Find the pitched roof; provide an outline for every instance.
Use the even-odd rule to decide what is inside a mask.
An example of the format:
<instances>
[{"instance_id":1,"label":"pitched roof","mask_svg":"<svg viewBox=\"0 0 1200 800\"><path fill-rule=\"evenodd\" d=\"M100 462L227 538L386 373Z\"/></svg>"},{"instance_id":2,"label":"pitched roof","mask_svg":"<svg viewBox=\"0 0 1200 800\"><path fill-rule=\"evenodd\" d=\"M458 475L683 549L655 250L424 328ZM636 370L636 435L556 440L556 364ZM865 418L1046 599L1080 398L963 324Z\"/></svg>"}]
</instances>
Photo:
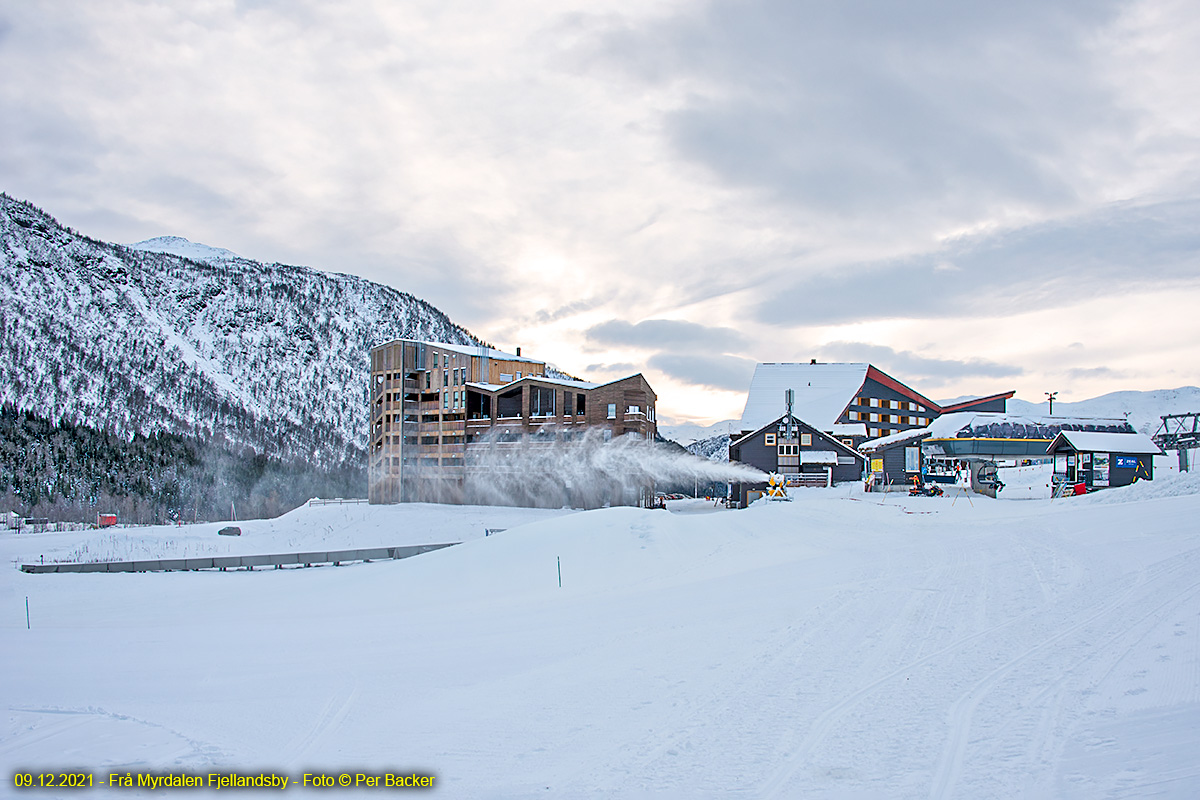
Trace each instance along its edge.
<instances>
[{"instance_id":1,"label":"pitched roof","mask_svg":"<svg viewBox=\"0 0 1200 800\"><path fill-rule=\"evenodd\" d=\"M643 373L635 373L601 383L588 382L537 375L525 375L520 378L502 385L479 382L468 382L466 385L486 391L493 392L501 390L523 382L552 384L562 386L589 390L623 381L640 376Z\"/></svg>"},{"instance_id":2,"label":"pitched roof","mask_svg":"<svg viewBox=\"0 0 1200 800\"><path fill-rule=\"evenodd\" d=\"M742 418L742 429L757 429L782 416L785 410L785 391L793 388L795 395L793 415L822 430L830 429L865 382L870 365L865 363L759 363L755 369Z\"/></svg>"},{"instance_id":3,"label":"pitched roof","mask_svg":"<svg viewBox=\"0 0 1200 800\"><path fill-rule=\"evenodd\" d=\"M941 407L941 413L951 413L964 411L976 406L1002 399L1006 400L1012 398L1015 394L1015 390L982 397L973 398Z\"/></svg>"},{"instance_id":4,"label":"pitched roof","mask_svg":"<svg viewBox=\"0 0 1200 800\"><path fill-rule=\"evenodd\" d=\"M815 431L818 437L842 452L859 458L863 458L861 454L853 448L846 445L829 433L822 431L817 427L793 415L793 419L797 424L804 425ZM769 421L754 430L746 432L735 439L731 439L730 447L736 446L764 432L768 429L782 422L786 415L781 415Z\"/></svg>"},{"instance_id":5,"label":"pitched roof","mask_svg":"<svg viewBox=\"0 0 1200 800\"><path fill-rule=\"evenodd\" d=\"M1161 455L1162 451L1147 435L1140 433L1120 433L1089 431L1064 431L1059 432L1047 449L1047 453L1053 453L1065 443L1072 449L1082 452L1098 452L1123 453L1141 455Z\"/></svg>"},{"instance_id":6,"label":"pitched roof","mask_svg":"<svg viewBox=\"0 0 1200 800\"><path fill-rule=\"evenodd\" d=\"M863 453L873 452L895 444L928 438L931 434L930 428L916 428L902 431L897 433L863 442L858 448Z\"/></svg>"}]
</instances>

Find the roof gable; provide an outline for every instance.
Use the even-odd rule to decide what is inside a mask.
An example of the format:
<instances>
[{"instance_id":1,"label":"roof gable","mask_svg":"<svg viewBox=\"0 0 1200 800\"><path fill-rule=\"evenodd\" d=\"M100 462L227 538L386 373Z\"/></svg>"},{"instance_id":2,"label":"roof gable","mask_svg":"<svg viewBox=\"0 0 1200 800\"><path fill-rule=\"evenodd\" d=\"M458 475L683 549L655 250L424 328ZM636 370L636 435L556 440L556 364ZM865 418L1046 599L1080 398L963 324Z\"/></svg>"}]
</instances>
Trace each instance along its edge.
<instances>
[{"instance_id":1,"label":"roof gable","mask_svg":"<svg viewBox=\"0 0 1200 800\"><path fill-rule=\"evenodd\" d=\"M1089 431L1072 431L1064 430L1059 432L1047 449L1046 453L1054 453L1065 445L1078 452L1098 452L1121 453L1140 455L1161 455L1162 452L1149 436L1141 433L1120 433Z\"/></svg>"},{"instance_id":2,"label":"roof gable","mask_svg":"<svg viewBox=\"0 0 1200 800\"><path fill-rule=\"evenodd\" d=\"M819 430L829 428L836 422L864 384L870 365L863 363L761 363L756 366L742 417L742 429L758 428L781 418L785 408L785 391L791 388L794 392L793 414L798 419L811 420L810 425Z\"/></svg>"},{"instance_id":3,"label":"roof gable","mask_svg":"<svg viewBox=\"0 0 1200 800\"><path fill-rule=\"evenodd\" d=\"M808 429L821 441L838 451L855 457L863 460L863 455L853 448L846 445L833 436L822 431L817 427L793 415L792 419L798 426ZM737 446L778 426L785 419L786 415L781 415L755 430L745 434L730 442L730 447ZM812 447L816 447L817 440L815 439Z\"/></svg>"}]
</instances>

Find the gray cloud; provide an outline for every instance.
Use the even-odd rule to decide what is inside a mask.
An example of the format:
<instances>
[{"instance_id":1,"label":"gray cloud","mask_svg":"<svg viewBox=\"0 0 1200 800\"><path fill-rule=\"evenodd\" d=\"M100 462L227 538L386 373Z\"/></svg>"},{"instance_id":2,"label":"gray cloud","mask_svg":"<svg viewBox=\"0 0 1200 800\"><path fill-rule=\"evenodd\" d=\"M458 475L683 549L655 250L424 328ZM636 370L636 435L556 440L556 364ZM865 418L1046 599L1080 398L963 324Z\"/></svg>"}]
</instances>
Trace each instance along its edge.
<instances>
[{"instance_id":1,"label":"gray cloud","mask_svg":"<svg viewBox=\"0 0 1200 800\"><path fill-rule=\"evenodd\" d=\"M859 342L838 341L822 346L821 351L823 356L832 360L863 361L872 363L903 381L921 378L925 385L936 387L965 377L1006 378L1020 376L1026 371L1021 367L1003 364L983 359L954 360L927 357L908 351L897 351L890 347Z\"/></svg>"},{"instance_id":2,"label":"gray cloud","mask_svg":"<svg viewBox=\"0 0 1200 800\"><path fill-rule=\"evenodd\" d=\"M611 300L611 293L606 293L604 296L580 299L553 309L540 309L532 317L532 323L537 324L548 324L598 307Z\"/></svg>"},{"instance_id":3,"label":"gray cloud","mask_svg":"<svg viewBox=\"0 0 1200 800\"><path fill-rule=\"evenodd\" d=\"M752 360L735 356L718 354L704 355L697 355L670 353L657 353L647 361L650 367L682 382L693 385L733 391L744 391L749 385L756 362Z\"/></svg>"},{"instance_id":4,"label":"gray cloud","mask_svg":"<svg viewBox=\"0 0 1200 800\"><path fill-rule=\"evenodd\" d=\"M870 319L940 317L974 315L997 316L1050 307L1066 306L1095 297L1147 286L1148 282L1197 284L1200 280L1200 201L1189 200L1148 205L1114 205L1078 218L1032 225L1012 231L957 240L942 250L915 257L854 266L802 279L784 288L758 306L763 319L780 324L816 324ZM958 269L944 269L946 261Z\"/></svg>"},{"instance_id":5,"label":"gray cloud","mask_svg":"<svg viewBox=\"0 0 1200 800\"><path fill-rule=\"evenodd\" d=\"M641 370L641 367L629 362L617 362L613 363L593 363L584 368L586 373L600 373L605 375L635 373Z\"/></svg>"},{"instance_id":6,"label":"gray cloud","mask_svg":"<svg viewBox=\"0 0 1200 800\"><path fill-rule=\"evenodd\" d=\"M741 333L731 328L706 326L686 321L654 319L642 321L634 324L621 320L612 320L593 326L584 332L588 341L598 344L644 348L681 350L690 352L709 351L720 353L745 347L748 341Z\"/></svg>"},{"instance_id":7,"label":"gray cloud","mask_svg":"<svg viewBox=\"0 0 1200 800\"><path fill-rule=\"evenodd\" d=\"M955 216L1013 198L1058 204L1074 196L1066 158L1093 129L1118 125L1120 114L1091 64L1088 41L1123 5L1114 1L1046 4L1029 0L1014 4L954 3L881 4L873 2L824 3L789 0L714 1L639 31L612 19L586 60L590 64L607 55L610 64L638 79L652 83L683 79L703 88L665 118L665 131L677 152L728 185L758 189L772 198L837 215L882 212L896 218L935 210Z\"/></svg>"}]
</instances>

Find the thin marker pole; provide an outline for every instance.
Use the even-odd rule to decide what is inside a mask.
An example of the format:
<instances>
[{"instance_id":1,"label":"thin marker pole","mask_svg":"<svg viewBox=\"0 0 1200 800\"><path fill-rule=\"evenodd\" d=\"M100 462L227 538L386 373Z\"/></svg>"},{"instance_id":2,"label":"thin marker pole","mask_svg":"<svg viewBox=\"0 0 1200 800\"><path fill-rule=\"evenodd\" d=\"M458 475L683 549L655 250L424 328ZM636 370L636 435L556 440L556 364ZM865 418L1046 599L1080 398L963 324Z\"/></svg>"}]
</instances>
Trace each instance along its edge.
<instances>
[{"instance_id":1,"label":"thin marker pole","mask_svg":"<svg viewBox=\"0 0 1200 800\"><path fill-rule=\"evenodd\" d=\"M561 574L561 559L558 555L556 557L558 572L558 585L560 589L562 585Z\"/></svg>"},{"instance_id":2,"label":"thin marker pole","mask_svg":"<svg viewBox=\"0 0 1200 800\"><path fill-rule=\"evenodd\" d=\"M27 629L31 629L30 628L29 605L28 596L26 596L25 601L26 606L27 622Z\"/></svg>"}]
</instances>

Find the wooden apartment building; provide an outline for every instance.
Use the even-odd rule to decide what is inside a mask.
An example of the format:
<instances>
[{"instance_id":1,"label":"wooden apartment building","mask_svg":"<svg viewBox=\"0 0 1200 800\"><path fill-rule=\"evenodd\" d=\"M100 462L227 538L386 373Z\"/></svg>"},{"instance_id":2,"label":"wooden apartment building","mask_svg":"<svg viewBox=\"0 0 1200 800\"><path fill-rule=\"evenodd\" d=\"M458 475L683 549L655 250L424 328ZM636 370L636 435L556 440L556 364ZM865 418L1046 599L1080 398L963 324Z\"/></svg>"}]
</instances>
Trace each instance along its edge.
<instances>
[{"instance_id":1,"label":"wooden apartment building","mask_svg":"<svg viewBox=\"0 0 1200 800\"><path fill-rule=\"evenodd\" d=\"M459 345L402 339L375 346L370 352L368 497L371 503L424 502L463 502L474 451L499 442L517 444L534 438L546 442L569 437L589 428L600 428L606 438L633 433L645 438L655 437L655 394L641 373L601 384L547 376L545 362L497 350L483 346Z\"/></svg>"}]
</instances>

